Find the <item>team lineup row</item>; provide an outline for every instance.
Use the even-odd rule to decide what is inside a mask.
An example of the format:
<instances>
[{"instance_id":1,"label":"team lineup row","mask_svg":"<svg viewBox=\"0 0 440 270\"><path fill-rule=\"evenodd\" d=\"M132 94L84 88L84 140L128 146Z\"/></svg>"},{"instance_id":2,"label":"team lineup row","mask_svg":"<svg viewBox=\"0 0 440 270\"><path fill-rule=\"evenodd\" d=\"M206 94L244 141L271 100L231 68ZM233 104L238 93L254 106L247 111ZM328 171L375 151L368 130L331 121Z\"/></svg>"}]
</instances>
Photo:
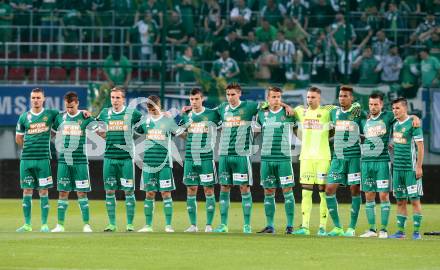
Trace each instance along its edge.
<instances>
[{"instance_id":1,"label":"team lineup row","mask_svg":"<svg viewBox=\"0 0 440 270\"><path fill-rule=\"evenodd\" d=\"M274 233L275 191L281 187L285 200L286 234L308 235L314 185L318 185L320 198L320 221L318 236L354 236L361 203L361 190L365 192L366 202L365 207L370 229L360 237L404 238L408 198L413 206L414 239L420 239L422 182L423 136L418 117L408 117L406 99L393 100L393 112L384 111L382 95L372 94L369 100L369 114L362 112L358 104L353 104L353 89L349 86L341 86L339 94L339 106L320 106L320 89L312 86L307 93L307 106L290 107L282 102L282 89L269 87L266 104L241 100L241 87L237 84L229 84L226 89L226 102L213 109L203 107L203 92L194 88L189 96L191 106L183 108L179 125L161 109L160 99L155 95L147 98L147 118L135 109L125 106L125 91L115 87L110 94L112 107L103 109L96 119L78 109L79 103L77 95L72 91L65 95L66 112L44 109L44 91L38 88L31 91L31 110L21 115L17 125L16 142L23 147L20 164L20 181L23 192L23 212L26 223L16 231L31 231L31 201L34 188L39 190L42 214L42 231L47 232L48 190L53 184L49 162L51 129L56 133L55 139L59 156L57 175L58 203L58 224L51 232L64 232L64 220L68 204L68 193L76 190L84 224L83 231L90 232L87 192L90 191L87 154L85 150L86 132L94 122L105 123L105 129L93 129L106 141L103 176L106 193L106 206L109 222L104 231L116 231L115 194L117 190L124 190L127 216L127 231L134 231L133 221L135 209L133 157L134 133L145 137L145 152L143 160L141 187L146 193L144 204L146 223L138 232L152 232L155 193L160 192L163 199L166 224L165 231L172 232L173 203L171 193L175 188L172 172L171 145L173 135L186 138L186 148L183 181L187 188L187 206L190 224L186 232L198 232L196 198L198 186L203 186L206 199L207 232L228 232L228 217L231 187L236 185L240 187L244 220L243 233L251 233L252 196L250 190L252 179L250 158L253 135L251 123L256 122L261 128L262 139L261 154L261 183L264 189L264 206L267 225L259 233ZM294 130L301 139L300 168L300 182L302 186L302 224L297 230L293 229L295 201L293 194L294 180L291 155L291 138ZM339 216L336 194L339 185L349 186L352 196L350 224L344 232ZM391 188L397 200L397 219L399 231L388 237L387 228L390 208L389 195ZM214 131L217 125L221 127L218 176L213 160ZM218 181L221 187L219 201L221 223L216 229L211 228L216 206L214 186ZM376 193L380 193L381 227L377 233L375 215ZM335 226L328 234L325 228L329 214ZM393 171L391 175L389 150L394 152ZM332 152L329 142L330 136L334 141Z\"/></svg>"}]
</instances>

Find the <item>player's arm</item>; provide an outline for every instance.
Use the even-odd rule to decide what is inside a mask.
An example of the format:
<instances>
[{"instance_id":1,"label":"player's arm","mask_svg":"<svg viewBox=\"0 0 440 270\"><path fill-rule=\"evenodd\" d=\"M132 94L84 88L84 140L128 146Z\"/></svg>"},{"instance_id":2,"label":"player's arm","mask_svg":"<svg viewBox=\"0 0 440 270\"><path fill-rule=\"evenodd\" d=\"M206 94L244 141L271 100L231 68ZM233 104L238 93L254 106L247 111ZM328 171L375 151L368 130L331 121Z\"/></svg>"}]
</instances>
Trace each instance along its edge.
<instances>
[{"instance_id":1,"label":"player's arm","mask_svg":"<svg viewBox=\"0 0 440 270\"><path fill-rule=\"evenodd\" d=\"M422 167L424 155L424 145L423 140L419 141L416 141L416 145L418 150L417 154L416 173L416 178L418 179L422 177L423 176L423 172Z\"/></svg>"},{"instance_id":2,"label":"player's arm","mask_svg":"<svg viewBox=\"0 0 440 270\"><path fill-rule=\"evenodd\" d=\"M18 146L19 145L21 147L23 146L24 140L25 129L24 120L26 116L25 115L21 115L17 124L16 129L16 133L15 140Z\"/></svg>"}]
</instances>

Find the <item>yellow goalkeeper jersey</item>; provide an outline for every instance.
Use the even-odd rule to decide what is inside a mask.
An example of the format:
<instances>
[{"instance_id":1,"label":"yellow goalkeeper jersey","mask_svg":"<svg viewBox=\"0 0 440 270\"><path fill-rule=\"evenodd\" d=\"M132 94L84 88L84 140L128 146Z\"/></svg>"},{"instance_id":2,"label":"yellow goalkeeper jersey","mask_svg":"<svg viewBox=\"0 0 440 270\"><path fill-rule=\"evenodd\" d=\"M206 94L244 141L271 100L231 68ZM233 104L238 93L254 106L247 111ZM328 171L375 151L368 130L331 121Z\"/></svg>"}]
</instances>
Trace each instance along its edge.
<instances>
[{"instance_id":1,"label":"yellow goalkeeper jersey","mask_svg":"<svg viewBox=\"0 0 440 270\"><path fill-rule=\"evenodd\" d=\"M311 159L316 160L331 160L331 155L329 143L329 132L331 123L330 120L330 112L337 107L333 105L320 106L316 109L312 110L301 105L294 108L295 116L298 123L298 135L301 140L301 147L300 160L307 160Z\"/></svg>"}]
</instances>

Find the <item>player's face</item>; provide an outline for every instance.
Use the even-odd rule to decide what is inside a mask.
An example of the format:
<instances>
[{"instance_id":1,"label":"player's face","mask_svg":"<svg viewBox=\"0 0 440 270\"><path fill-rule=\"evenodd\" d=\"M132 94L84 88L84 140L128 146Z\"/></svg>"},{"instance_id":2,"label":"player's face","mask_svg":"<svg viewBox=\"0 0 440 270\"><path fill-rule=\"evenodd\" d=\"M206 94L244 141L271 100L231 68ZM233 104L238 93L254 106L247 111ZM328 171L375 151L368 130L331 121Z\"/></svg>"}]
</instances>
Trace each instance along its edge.
<instances>
[{"instance_id":1,"label":"player's face","mask_svg":"<svg viewBox=\"0 0 440 270\"><path fill-rule=\"evenodd\" d=\"M370 98L369 101L369 109L370 113L374 116L378 115L382 110L383 108L383 101L378 98Z\"/></svg>"},{"instance_id":2,"label":"player's face","mask_svg":"<svg viewBox=\"0 0 440 270\"><path fill-rule=\"evenodd\" d=\"M406 106L399 102L392 105L393 115L394 113L395 118L400 119L407 113L407 109Z\"/></svg>"},{"instance_id":3,"label":"player's face","mask_svg":"<svg viewBox=\"0 0 440 270\"><path fill-rule=\"evenodd\" d=\"M160 107L156 106L148 106L147 109L148 109L148 113L152 115L160 115Z\"/></svg>"},{"instance_id":4,"label":"player's face","mask_svg":"<svg viewBox=\"0 0 440 270\"><path fill-rule=\"evenodd\" d=\"M353 101L353 97L351 93L352 92L346 91L340 91L339 94L339 103L341 107L347 107L351 106L351 105Z\"/></svg>"},{"instance_id":5,"label":"player's face","mask_svg":"<svg viewBox=\"0 0 440 270\"><path fill-rule=\"evenodd\" d=\"M75 101L71 102L64 101L66 102L64 102L67 113L70 113L68 114L73 115L77 113L78 111L79 102Z\"/></svg>"},{"instance_id":6,"label":"player's face","mask_svg":"<svg viewBox=\"0 0 440 270\"><path fill-rule=\"evenodd\" d=\"M32 108L38 109L42 108L45 100L44 94L40 92L34 92L36 93L31 93L31 104Z\"/></svg>"},{"instance_id":7,"label":"player's face","mask_svg":"<svg viewBox=\"0 0 440 270\"><path fill-rule=\"evenodd\" d=\"M308 106L315 108L319 106L320 104L320 94L316 92L312 92L311 91L307 92L307 102Z\"/></svg>"},{"instance_id":8,"label":"player's face","mask_svg":"<svg viewBox=\"0 0 440 270\"><path fill-rule=\"evenodd\" d=\"M232 89L228 89L227 91L226 89L226 94L228 102L230 105L235 106L239 104L240 99L241 95L241 91L240 90Z\"/></svg>"},{"instance_id":9,"label":"player's face","mask_svg":"<svg viewBox=\"0 0 440 270\"><path fill-rule=\"evenodd\" d=\"M201 108L202 106L203 101L203 97L199 94L195 94L197 95L190 95L190 103L192 107L192 108L197 110Z\"/></svg>"},{"instance_id":10,"label":"player's face","mask_svg":"<svg viewBox=\"0 0 440 270\"><path fill-rule=\"evenodd\" d=\"M117 110L117 111L122 108L122 107L125 103L125 97L124 97L122 92L118 91L113 91L115 92L111 92L111 102L113 109Z\"/></svg>"},{"instance_id":11,"label":"player's face","mask_svg":"<svg viewBox=\"0 0 440 270\"><path fill-rule=\"evenodd\" d=\"M267 100L271 108L276 107L278 107L277 108L281 106L281 92L269 91Z\"/></svg>"}]
</instances>

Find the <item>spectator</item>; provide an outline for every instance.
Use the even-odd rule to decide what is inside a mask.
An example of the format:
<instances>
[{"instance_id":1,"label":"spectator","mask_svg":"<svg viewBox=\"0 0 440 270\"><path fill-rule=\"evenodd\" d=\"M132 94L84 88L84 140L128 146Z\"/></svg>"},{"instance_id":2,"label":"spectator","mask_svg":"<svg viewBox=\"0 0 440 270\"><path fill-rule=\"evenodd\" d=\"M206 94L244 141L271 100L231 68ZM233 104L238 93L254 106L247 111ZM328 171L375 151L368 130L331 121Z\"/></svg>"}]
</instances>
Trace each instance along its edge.
<instances>
[{"instance_id":1,"label":"spectator","mask_svg":"<svg viewBox=\"0 0 440 270\"><path fill-rule=\"evenodd\" d=\"M103 73L105 77L108 84L109 88L116 86L123 85L126 90L131 79L132 66L128 58L122 55L119 49L113 48L113 52L105 59Z\"/></svg>"},{"instance_id":2,"label":"spectator","mask_svg":"<svg viewBox=\"0 0 440 270\"><path fill-rule=\"evenodd\" d=\"M41 34L42 36L42 40L48 42L54 42L58 40L59 34L58 27L60 23L59 18L58 10L63 8L63 2L59 0L41 0L39 7L40 12L39 12L41 24L43 27Z\"/></svg>"},{"instance_id":3,"label":"spectator","mask_svg":"<svg viewBox=\"0 0 440 270\"><path fill-rule=\"evenodd\" d=\"M152 12L146 11L144 17L139 20L133 27L131 32L136 38L134 39L135 43L139 44L140 42L141 46L139 48L139 54L141 62L141 66L144 66L144 63L152 58L153 52L153 47L155 44L159 44L160 40L159 30L156 21L153 20Z\"/></svg>"},{"instance_id":4,"label":"spectator","mask_svg":"<svg viewBox=\"0 0 440 270\"><path fill-rule=\"evenodd\" d=\"M261 26L256 28L256 37L258 42L263 42L270 43L276 39L277 31L277 29L273 26L264 18L262 18L261 21Z\"/></svg>"},{"instance_id":5,"label":"spectator","mask_svg":"<svg viewBox=\"0 0 440 270\"><path fill-rule=\"evenodd\" d=\"M397 43L401 42L398 40L400 37L398 30L402 28L405 28L404 21L401 13L398 9L397 5L393 2L388 3L388 10L384 15L385 18L384 23L384 28L385 28L391 31L392 35L392 40Z\"/></svg>"},{"instance_id":6,"label":"spectator","mask_svg":"<svg viewBox=\"0 0 440 270\"><path fill-rule=\"evenodd\" d=\"M181 3L175 6L175 8L179 14L182 21L182 24L188 36L194 36L195 32L195 25L194 21L195 17L195 13L196 11L194 5L193 5L191 0L181 0Z\"/></svg>"},{"instance_id":7,"label":"spectator","mask_svg":"<svg viewBox=\"0 0 440 270\"><path fill-rule=\"evenodd\" d=\"M149 12L153 15L153 20L155 20L159 27L160 28L164 27L163 26L163 14L162 10L163 10L162 4L158 3L157 0L144 0L142 4L140 4L138 9L136 13L135 22L136 22L140 19L138 18L147 12Z\"/></svg>"},{"instance_id":8,"label":"spectator","mask_svg":"<svg viewBox=\"0 0 440 270\"><path fill-rule=\"evenodd\" d=\"M308 8L300 1L302 0L290 0L287 4L287 11L286 16L296 20L300 24L303 29L307 29L308 27L309 16L311 15Z\"/></svg>"},{"instance_id":9,"label":"spectator","mask_svg":"<svg viewBox=\"0 0 440 270\"><path fill-rule=\"evenodd\" d=\"M358 4L358 10L361 11L367 11L368 9L373 7L377 9L379 7L380 3L380 1L372 0L357 0Z\"/></svg>"},{"instance_id":10,"label":"spectator","mask_svg":"<svg viewBox=\"0 0 440 270\"><path fill-rule=\"evenodd\" d=\"M12 34L10 26L12 25L12 21L14 16L12 7L9 4L5 3L5 0L0 0L0 26L1 26L6 28L0 28L0 42L10 42L12 39ZM1 49L3 47L1 46L0 46Z\"/></svg>"},{"instance_id":11,"label":"spectator","mask_svg":"<svg viewBox=\"0 0 440 270\"><path fill-rule=\"evenodd\" d=\"M416 28L417 24L417 16L413 16L421 13L421 0L401 0L399 5L399 9L406 15L408 23L408 28L412 28L410 29Z\"/></svg>"},{"instance_id":12,"label":"spectator","mask_svg":"<svg viewBox=\"0 0 440 270\"><path fill-rule=\"evenodd\" d=\"M420 63L418 53L414 53L407 56L404 61L403 66L400 73L401 88L401 92L402 96L409 97L415 97L417 93L418 89L419 83L418 84L420 73Z\"/></svg>"},{"instance_id":13,"label":"spectator","mask_svg":"<svg viewBox=\"0 0 440 270\"><path fill-rule=\"evenodd\" d=\"M283 27L281 28L285 33L286 38L296 44L301 44L305 46L307 45L307 39L309 38L309 34L303 29L297 20L286 17L284 21Z\"/></svg>"},{"instance_id":14,"label":"spectator","mask_svg":"<svg viewBox=\"0 0 440 270\"><path fill-rule=\"evenodd\" d=\"M172 11L171 14L170 23L168 26L166 36L166 42L171 45L174 46L175 51L179 53L182 49L182 45L187 42L188 38L186 31L180 20L179 14L175 11ZM175 58L172 55L171 58Z\"/></svg>"},{"instance_id":15,"label":"spectator","mask_svg":"<svg viewBox=\"0 0 440 270\"><path fill-rule=\"evenodd\" d=\"M198 62L204 59L204 52L203 45L198 43L197 39L194 37L190 37L188 43L192 50L192 53L194 61Z\"/></svg>"},{"instance_id":16,"label":"spectator","mask_svg":"<svg viewBox=\"0 0 440 270\"><path fill-rule=\"evenodd\" d=\"M245 0L238 0L238 1L236 5L231 11L230 16L232 23L233 27L236 29L238 36L242 36L246 35L250 31L252 27L251 22L252 11L248 8L246 6Z\"/></svg>"},{"instance_id":17,"label":"spectator","mask_svg":"<svg viewBox=\"0 0 440 270\"><path fill-rule=\"evenodd\" d=\"M226 24L225 19L222 18L221 14L221 9L219 5L216 1L212 0L208 2L209 9L208 11L208 15L205 17L204 22L204 27L206 35L206 40L211 42L215 42L223 37L224 29Z\"/></svg>"},{"instance_id":18,"label":"spectator","mask_svg":"<svg viewBox=\"0 0 440 270\"><path fill-rule=\"evenodd\" d=\"M430 12L428 12L426 16L425 21L419 24L419 25L415 31L410 37L410 40L408 44L406 46L411 45L415 42L416 42L419 37L420 36L425 33L430 31L432 29L436 28L438 25L435 19L434 13Z\"/></svg>"},{"instance_id":19,"label":"spectator","mask_svg":"<svg viewBox=\"0 0 440 270\"><path fill-rule=\"evenodd\" d=\"M373 50L373 54L378 57L381 58L388 54L388 52L390 48L393 44L386 36L384 31L383 30L379 30L376 34L376 36L373 40L373 46L372 44Z\"/></svg>"},{"instance_id":20,"label":"spectator","mask_svg":"<svg viewBox=\"0 0 440 270\"><path fill-rule=\"evenodd\" d=\"M312 49L312 57L311 78L312 82L322 83L324 82L328 82L330 77L329 76L329 69L326 68L325 45L326 47L325 40L325 34L323 38L321 34L320 37L316 40L317 41L310 43L314 45Z\"/></svg>"},{"instance_id":21,"label":"spectator","mask_svg":"<svg viewBox=\"0 0 440 270\"><path fill-rule=\"evenodd\" d=\"M281 4L277 4L276 5L275 0L267 0L267 4L262 8L260 16L263 18L266 18L271 25L277 27L281 25L283 17L286 12L286 11L285 7Z\"/></svg>"},{"instance_id":22,"label":"spectator","mask_svg":"<svg viewBox=\"0 0 440 270\"><path fill-rule=\"evenodd\" d=\"M240 72L239 66L235 60L229 57L229 50L225 50L221 53L221 57L213 63L213 65L211 73L213 77L220 78L224 78L229 82L234 81L234 79L237 79Z\"/></svg>"},{"instance_id":23,"label":"spectator","mask_svg":"<svg viewBox=\"0 0 440 270\"><path fill-rule=\"evenodd\" d=\"M319 0L317 4L312 4L311 8L310 9L310 14L312 14L312 16L310 22L310 27L320 28L324 28L329 25L334 17L335 13L332 7L328 4L326 0Z\"/></svg>"},{"instance_id":24,"label":"spectator","mask_svg":"<svg viewBox=\"0 0 440 270\"><path fill-rule=\"evenodd\" d=\"M436 57L439 61L440 59L440 28L432 28L432 29L424 33L429 33L429 34L428 38L424 41L424 45L428 48L429 48L429 53L430 55ZM423 40L422 38L424 34L423 33L420 37L422 41Z\"/></svg>"},{"instance_id":25,"label":"spectator","mask_svg":"<svg viewBox=\"0 0 440 270\"><path fill-rule=\"evenodd\" d=\"M260 49L261 45L257 42L256 43L255 33L251 30L248 34L246 41L245 41L241 43L241 47L246 56L246 61L250 61L252 62L257 59L260 53Z\"/></svg>"},{"instance_id":26,"label":"spectator","mask_svg":"<svg viewBox=\"0 0 440 270\"><path fill-rule=\"evenodd\" d=\"M427 48L423 48L419 53L419 54L421 61L421 76L422 86L425 87L429 87L438 86L439 84L439 79L440 63L438 59L434 57L429 55L429 49Z\"/></svg>"},{"instance_id":27,"label":"spectator","mask_svg":"<svg viewBox=\"0 0 440 270\"><path fill-rule=\"evenodd\" d=\"M176 62L177 74L177 82L193 82L195 81L194 72L193 70L195 66L195 64L193 60L193 53L192 48L188 46L189 47L186 47L184 51L184 55L181 56L177 58Z\"/></svg>"},{"instance_id":28,"label":"spectator","mask_svg":"<svg viewBox=\"0 0 440 270\"><path fill-rule=\"evenodd\" d=\"M135 0L119 0L115 1L112 1L112 10L115 11L115 26L131 26L135 18L135 15L137 7ZM117 33L119 32L118 30ZM115 39L118 40L120 39Z\"/></svg>"},{"instance_id":29,"label":"spectator","mask_svg":"<svg viewBox=\"0 0 440 270\"><path fill-rule=\"evenodd\" d=\"M232 58L237 61L244 61L245 57L245 56L241 47L241 42L237 39L237 35L234 29L229 30L229 31L227 36L215 44L214 44L213 48L216 53L217 56L221 56L222 52L226 50L228 50L228 54L230 54L231 58Z\"/></svg>"},{"instance_id":30,"label":"spectator","mask_svg":"<svg viewBox=\"0 0 440 270\"><path fill-rule=\"evenodd\" d=\"M262 43L260 47L260 54L256 61L255 65L256 67L255 73L255 77L257 80L268 81L272 78L272 70L278 66L277 57L276 55L270 52L267 43Z\"/></svg>"},{"instance_id":31,"label":"spectator","mask_svg":"<svg viewBox=\"0 0 440 270\"><path fill-rule=\"evenodd\" d=\"M399 80L400 70L402 69L403 65L401 57L399 55L398 46L394 45L390 47L389 52L388 54L384 56L380 59L380 63L378 69L382 71L381 76L381 81L385 83L390 84L397 83Z\"/></svg>"},{"instance_id":32,"label":"spectator","mask_svg":"<svg viewBox=\"0 0 440 270\"><path fill-rule=\"evenodd\" d=\"M379 60L373 56L373 52L371 47L365 47L361 56L356 59L353 64L353 68L360 70L359 71L359 84L366 85L370 85L379 83L379 72L380 74Z\"/></svg>"},{"instance_id":33,"label":"spectator","mask_svg":"<svg viewBox=\"0 0 440 270\"><path fill-rule=\"evenodd\" d=\"M31 22L30 17L33 7L33 1L31 0L11 0L9 3L13 10L12 13L14 15L13 22L14 25L23 26L29 26ZM27 27L23 27L25 28L20 29L19 37L21 38L17 41L26 42L32 41L30 39L30 31ZM1 35L2 37L5 35Z\"/></svg>"},{"instance_id":34,"label":"spectator","mask_svg":"<svg viewBox=\"0 0 440 270\"><path fill-rule=\"evenodd\" d=\"M340 45L344 43L346 39L346 31L349 31L349 36L352 43L355 42L356 38L356 33L355 33L353 25L349 24L350 25L346 25L345 19L343 14L339 12L339 13L336 14L335 18L336 22L332 24L331 28L334 32L334 38L338 45Z\"/></svg>"},{"instance_id":35,"label":"spectator","mask_svg":"<svg viewBox=\"0 0 440 270\"><path fill-rule=\"evenodd\" d=\"M85 18L84 18L79 10L72 9L65 13L61 21L60 20L62 27L63 25L63 32L64 42L73 43L83 42L83 34L85 34L85 32L81 33L79 29L78 28L79 26L88 25L84 22L85 20ZM68 50L73 49L78 49L77 47L75 48L68 48Z\"/></svg>"},{"instance_id":36,"label":"spectator","mask_svg":"<svg viewBox=\"0 0 440 270\"><path fill-rule=\"evenodd\" d=\"M345 76L351 76L352 74L352 64L354 60L358 57L361 51L365 46L369 40L372 35L372 31L370 31L366 38L362 41L358 48L354 49L352 47L352 43L350 40L348 43L348 67L346 70L346 65L345 61L346 57L345 51L342 48L346 47L343 43L343 47L341 48L336 42L334 38L333 39L334 32L333 30L330 34L330 40L332 44L336 49L336 52L338 56L338 80L342 81L344 75Z\"/></svg>"},{"instance_id":37,"label":"spectator","mask_svg":"<svg viewBox=\"0 0 440 270\"><path fill-rule=\"evenodd\" d=\"M277 57L278 67L274 71L274 78L276 82L283 83L288 79L292 79L293 73L292 69L292 65L293 59L295 55L295 48L294 44L290 41L285 39L285 34L281 29L277 34L277 39L272 44L271 50Z\"/></svg>"}]
</instances>

